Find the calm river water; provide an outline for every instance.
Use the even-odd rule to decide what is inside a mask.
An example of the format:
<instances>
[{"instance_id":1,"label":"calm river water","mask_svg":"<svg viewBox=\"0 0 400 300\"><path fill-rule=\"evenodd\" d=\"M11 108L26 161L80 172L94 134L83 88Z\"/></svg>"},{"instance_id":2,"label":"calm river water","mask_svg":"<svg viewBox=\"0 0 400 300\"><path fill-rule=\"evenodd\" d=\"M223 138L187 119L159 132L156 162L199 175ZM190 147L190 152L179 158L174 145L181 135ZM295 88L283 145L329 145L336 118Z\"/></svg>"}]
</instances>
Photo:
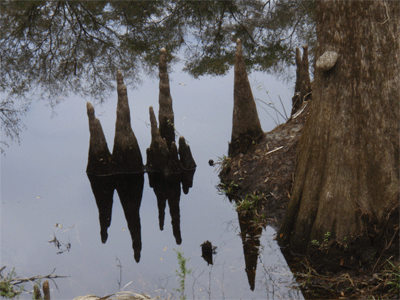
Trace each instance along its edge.
<instances>
[{"instance_id":1,"label":"calm river water","mask_svg":"<svg viewBox=\"0 0 400 300\"><path fill-rule=\"evenodd\" d=\"M219 183L217 171L208 165L209 160L227 153L231 130L233 98L233 72L223 77L204 77L199 80L192 79L186 74L177 72L170 75L176 130L188 140L197 167L192 188L180 197L180 226L182 243L178 246L173 234L168 204L165 210L165 223L163 232L159 228L157 200L146 173L140 212L142 248L140 262L134 260L132 242L118 194L114 192L111 226L108 230L108 241L103 245L101 241L98 208L88 179L85 173L89 143L89 133L85 99L75 96L68 98L57 107L55 116L44 102L35 102L23 121L27 128L22 134L22 144L6 147L6 155L1 157L1 266L7 266L3 274L15 267L17 275L23 277L49 274L56 268L54 274L71 276L56 280L57 287L50 281L52 299L72 299L78 295L93 294L102 296L120 291L148 292L151 296L172 294L176 300L179 296L176 271L179 267L174 248L182 251L193 271L186 280L186 296L190 299L304 299L295 286L294 279L274 238L275 231L269 227L262 232L260 254L258 258L254 292L250 288L245 268L245 262L237 215L232 205L223 195L219 195L215 186ZM132 125L145 162L145 151L151 141L148 110L151 104L158 114L158 79L143 78L145 82L135 90L128 90ZM280 111L279 94L289 114L292 90L272 77L257 73L250 76L255 96L270 103L265 90L256 90L262 82ZM95 106L96 116L100 119L111 152L113 144L117 97L116 90L105 104ZM201 256L200 244L207 240L218 246L213 265L208 266ZM266 112L258 107L260 117L264 131L270 131L276 124ZM51 242L55 236L60 242L60 250ZM26 292L20 299L32 299ZM31 291L32 285L27 283L24 288ZM272 109L267 110L276 118Z\"/></svg>"}]
</instances>

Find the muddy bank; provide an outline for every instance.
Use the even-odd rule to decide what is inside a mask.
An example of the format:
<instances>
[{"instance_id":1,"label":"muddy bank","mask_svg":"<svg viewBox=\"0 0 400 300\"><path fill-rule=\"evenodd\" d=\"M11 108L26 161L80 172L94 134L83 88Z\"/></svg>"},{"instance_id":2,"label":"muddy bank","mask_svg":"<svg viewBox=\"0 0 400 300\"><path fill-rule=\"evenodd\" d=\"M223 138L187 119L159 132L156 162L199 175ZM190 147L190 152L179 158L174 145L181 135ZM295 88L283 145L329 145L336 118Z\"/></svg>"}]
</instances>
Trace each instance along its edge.
<instances>
[{"instance_id":1,"label":"muddy bank","mask_svg":"<svg viewBox=\"0 0 400 300\"><path fill-rule=\"evenodd\" d=\"M270 132L265 133L262 140L251 148L245 153L240 153L232 158L226 157L219 162L221 183L220 187L221 191L226 193L231 200L238 199L244 199L248 195L255 195L262 199L258 204L257 210L259 215L263 216L264 225L269 225L278 229L283 218L287 206L290 200L290 195L294 177L295 159L297 144L301 134L303 126L307 118L309 110L309 106L306 102L300 111L285 123L278 126Z\"/></svg>"}]
</instances>

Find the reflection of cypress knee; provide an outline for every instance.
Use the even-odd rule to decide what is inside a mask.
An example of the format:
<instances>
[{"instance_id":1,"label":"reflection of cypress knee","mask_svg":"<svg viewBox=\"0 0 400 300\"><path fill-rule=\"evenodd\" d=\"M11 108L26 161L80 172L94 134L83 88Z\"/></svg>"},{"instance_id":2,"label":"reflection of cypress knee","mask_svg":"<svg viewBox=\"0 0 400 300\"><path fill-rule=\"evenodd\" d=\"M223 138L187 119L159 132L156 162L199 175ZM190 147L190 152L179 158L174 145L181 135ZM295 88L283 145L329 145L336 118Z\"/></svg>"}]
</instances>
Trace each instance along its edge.
<instances>
[{"instance_id":1,"label":"reflection of cypress knee","mask_svg":"<svg viewBox=\"0 0 400 300\"><path fill-rule=\"evenodd\" d=\"M242 47L240 39L237 39L237 47L235 57L234 89L234 103L232 127L232 133L231 142L229 146L229 155L232 156L242 151L246 151L253 143L259 141L264 136L258 116L256 106L251 89L244 62L242 51Z\"/></svg>"},{"instance_id":2,"label":"reflection of cypress knee","mask_svg":"<svg viewBox=\"0 0 400 300\"><path fill-rule=\"evenodd\" d=\"M108 236L108 229L111 224L112 215L113 197L115 187L114 184L114 176L98 176L91 174L87 174L90 182L93 194L94 194L99 213L100 230L102 244L107 242Z\"/></svg>"},{"instance_id":3,"label":"reflection of cypress knee","mask_svg":"<svg viewBox=\"0 0 400 300\"><path fill-rule=\"evenodd\" d=\"M159 222L159 227L161 231L164 229L165 211L167 200L167 195L165 191L166 189L166 185L168 186L164 177L162 174L153 172L148 172L149 184L153 189L157 199L158 212Z\"/></svg>"},{"instance_id":4,"label":"reflection of cypress knee","mask_svg":"<svg viewBox=\"0 0 400 300\"><path fill-rule=\"evenodd\" d=\"M174 236L177 244L180 245L182 241L180 226L180 198L181 194L180 183L180 176L175 174L168 177L168 180L164 179L167 183L165 191L164 191L168 198L168 202L171 219L171 222Z\"/></svg>"},{"instance_id":5,"label":"reflection of cypress knee","mask_svg":"<svg viewBox=\"0 0 400 300\"><path fill-rule=\"evenodd\" d=\"M292 110L291 115L295 114L301 107L305 98L305 96L311 92L311 84L309 74L308 48L306 44L303 48L303 57L301 58L300 52L299 48L296 48L296 67L297 65L296 74L295 94L292 100Z\"/></svg>"},{"instance_id":6,"label":"reflection of cypress knee","mask_svg":"<svg viewBox=\"0 0 400 300\"><path fill-rule=\"evenodd\" d=\"M151 134L152 138L150 146L147 150L147 169L153 171L160 171L165 173L168 172L168 168L170 153L167 146L166 140L161 137L159 130L157 127L157 122L154 113L153 107L150 106L149 111L150 115L151 129Z\"/></svg>"},{"instance_id":7,"label":"reflection of cypress knee","mask_svg":"<svg viewBox=\"0 0 400 300\"><path fill-rule=\"evenodd\" d=\"M117 173L122 172L143 172L143 164L139 146L134 133L131 127L131 121L127 93L127 89L124 83L121 71L118 71L117 76L117 86L118 94L117 115L113 153L113 161L115 164L115 170Z\"/></svg>"},{"instance_id":8,"label":"reflection of cypress knee","mask_svg":"<svg viewBox=\"0 0 400 300\"><path fill-rule=\"evenodd\" d=\"M140 262L141 251L142 247L141 236L140 209L142 198L144 182L144 173L140 174L121 174L116 176L118 176L115 181L116 183L116 187L121 203L130 233L132 241L132 246L134 253L134 257L136 262Z\"/></svg>"},{"instance_id":9,"label":"reflection of cypress knee","mask_svg":"<svg viewBox=\"0 0 400 300\"><path fill-rule=\"evenodd\" d=\"M159 64L159 76L160 80L159 85L159 113L158 120L159 118L160 131L161 137L166 139L168 149L170 149L173 141L175 141L174 119L174 115L172 105L172 98L170 92L169 78L168 76L166 58L166 52L165 47L161 49Z\"/></svg>"},{"instance_id":10,"label":"reflection of cypress knee","mask_svg":"<svg viewBox=\"0 0 400 300\"><path fill-rule=\"evenodd\" d=\"M195 170L196 169L193 169L189 170L183 170L181 174L182 189L184 193L184 194L188 194L189 190L193 185L193 181Z\"/></svg>"},{"instance_id":11,"label":"reflection of cypress knee","mask_svg":"<svg viewBox=\"0 0 400 300\"><path fill-rule=\"evenodd\" d=\"M257 263L259 252L260 242L260 238L262 231L262 227L258 227L254 225L253 218L253 214L248 212L244 213L238 212L238 216L241 233L246 268L245 269L250 287L251 290L254 291L256 274Z\"/></svg>"},{"instance_id":12,"label":"reflection of cypress knee","mask_svg":"<svg viewBox=\"0 0 400 300\"><path fill-rule=\"evenodd\" d=\"M187 145L184 137L182 136L180 136L179 141L179 151L180 161L182 165L183 168L187 170L191 170L196 168L196 164L193 158L189 145Z\"/></svg>"},{"instance_id":13,"label":"reflection of cypress knee","mask_svg":"<svg viewBox=\"0 0 400 300\"><path fill-rule=\"evenodd\" d=\"M88 163L87 167L86 172L92 174L103 175L112 173L111 157L104 134L100 121L96 118L93 105L89 102L87 102L87 112L89 121L90 141L88 157Z\"/></svg>"}]
</instances>

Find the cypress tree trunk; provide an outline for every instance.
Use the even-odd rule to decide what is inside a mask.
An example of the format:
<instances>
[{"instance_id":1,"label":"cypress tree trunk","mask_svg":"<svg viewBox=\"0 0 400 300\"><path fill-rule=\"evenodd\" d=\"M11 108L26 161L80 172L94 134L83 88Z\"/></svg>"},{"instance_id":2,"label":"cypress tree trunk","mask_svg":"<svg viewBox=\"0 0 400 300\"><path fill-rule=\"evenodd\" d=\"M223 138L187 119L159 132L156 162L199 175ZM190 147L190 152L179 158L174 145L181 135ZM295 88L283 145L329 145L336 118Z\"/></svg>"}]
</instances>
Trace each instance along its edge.
<instances>
[{"instance_id":1,"label":"cypress tree trunk","mask_svg":"<svg viewBox=\"0 0 400 300\"><path fill-rule=\"evenodd\" d=\"M399 102L400 38L399 5L394 1L385 0L363 1L333 1L323 0L317 2L317 42L316 59L320 58L326 51L332 51L317 61L310 113L299 143L294 185L291 201L279 234L283 246L288 246L294 252L305 253L313 240L322 240L325 233L330 232L333 238L341 240L358 234L368 225L360 215L367 214L373 217L378 223L383 221L383 214L388 206L399 201ZM338 55L336 63L334 51Z\"/></svg>"}]
</instances>

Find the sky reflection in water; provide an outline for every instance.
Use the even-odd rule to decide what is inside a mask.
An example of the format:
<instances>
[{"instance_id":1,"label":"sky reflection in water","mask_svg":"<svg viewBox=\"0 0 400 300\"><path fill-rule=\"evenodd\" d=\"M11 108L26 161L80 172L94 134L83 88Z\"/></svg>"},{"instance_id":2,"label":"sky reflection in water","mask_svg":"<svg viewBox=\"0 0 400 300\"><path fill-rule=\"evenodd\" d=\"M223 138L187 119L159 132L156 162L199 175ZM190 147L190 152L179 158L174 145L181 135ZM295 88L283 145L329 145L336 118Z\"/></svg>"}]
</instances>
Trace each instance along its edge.
<instances>
[{"instance_id":1,"label":"sky reflection in water","mask_svg":"<svg viewBox=\"0 0 400 300\"><path fill-rule=\"evenodd\" d=\"M48 275L56 267L57 275L70 275L69 279L60 279L56 281L59 291L50 283L53 299L71 299L79 295L94 294L101 296L116 292L120 287L137 292L146 292L153 296L172 293L178 298L180 294L172 289L179 288L175 271L179 267L174 249L180 249L189 260L188 265L195 271L187 278L186 293L188 298L233 299L274 299L285 298L302 299L301 293L290 288L293 278L273 237L274 231L271 227L262 233L254 293L250 289L245 269L243 249L237 215L229 201L217 193L218 175L207 161L227 153L231 130L233 98L233 72L223 77L207 77L195 80L182 73L171 73L171 86L176 130L187 139L197 166L193 184L188 194L181 193L179 206L180 210L180 231L182 242L178 245L174 236L168 204L165 210L164 230L160 231L157 199L145 173L140 215L142 249L139 263L135 262L132 241L118 194L114 191L111 225L108 229L108 241L103 245L100 233L99 214L89 181L85 173L89 143L89 131L86 110L86 100L78 97L69 97L56 108L56 115L51 119L51 109L41 102L33 104L31 110L23 121L27 128L22 134L21 146L11 145L1 159L1 265L6 265L9 272L14 266L18 276ZM137 139L144 159L151 140L148 111L151 104L158 113L158 79L145 79L143 85L134 90L128 90L132 127ZM270 102L264 90L257 91L255 81L262 81L279 108L278 94L285 101L286 111L290 111L290 88L263 74L252 74L251 78L254 96ZM96 117L100 118L110 151L114 137L117 95L116 91L106 104L95 106ZM206 239L218 247L213 264L208 266L201 256L201 245ZM264 131L271 130L275 125L272 119L259 107L260 120ZM71 243L71 248L60 255L59 250L50 242L55 236L64 244ZM31 295L25 294L20 299L30 299ZM26 283L26 290L32 288ZM122 266L121 278L119 264ZM59 223L63 228L54 226Z\"/></svg>"}]
</instances>

